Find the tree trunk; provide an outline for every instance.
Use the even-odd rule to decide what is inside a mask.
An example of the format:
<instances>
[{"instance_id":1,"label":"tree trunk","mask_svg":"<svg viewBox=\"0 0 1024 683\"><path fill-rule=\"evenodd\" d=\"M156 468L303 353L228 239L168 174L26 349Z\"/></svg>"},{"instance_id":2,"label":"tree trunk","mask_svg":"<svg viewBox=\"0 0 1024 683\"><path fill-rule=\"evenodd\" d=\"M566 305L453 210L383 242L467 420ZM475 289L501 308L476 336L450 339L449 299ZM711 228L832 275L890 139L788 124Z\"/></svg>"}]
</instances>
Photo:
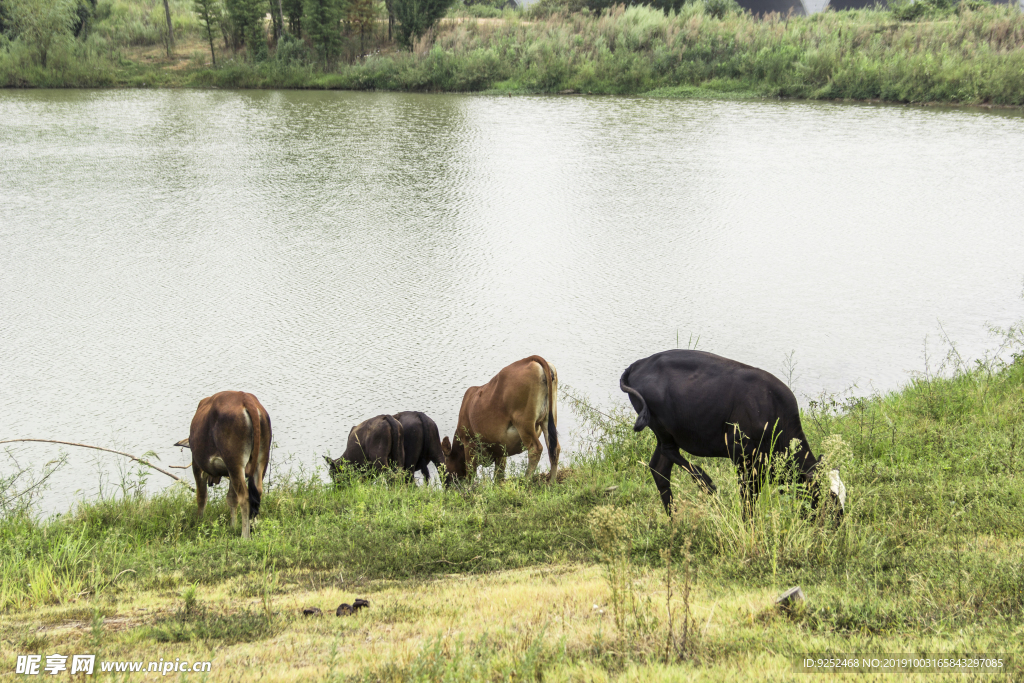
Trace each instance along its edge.
<instances>
[{"instance_id":1,"label":"tree trunk","mask_svg":"<svg viewBox=\"0 0 1024 683\"><path fill-rule=\"evenodd\" d=\"M280 21L280 31L277 39L278 42L283 35L285 31L284 27L285 25L285 19L283 13L283 7L282 0L278 0L278 14Z\"/></svg>"},{"instance_id":2,"label":"tree trunk","mask_svg":"<svg viewBox=\"0 0 1024 683\"><path fill-rule=\"evenodd\" d=\"M170 58L175 45L171 17L168 0L163 0L165 11L167 26L167 56Z\"/></svg>"},{"instance_id":3,"label":"tree trunk","mask_svg":"<svg viewBox=\"0 0 1024 683\"><path fill-rule=\"evenodd\" d=\"M208 36L211 52L213 66L216 67L216 59L215 55L213 35L212 30L208 24L207 30Z\"/></svg>"}]
</instances>

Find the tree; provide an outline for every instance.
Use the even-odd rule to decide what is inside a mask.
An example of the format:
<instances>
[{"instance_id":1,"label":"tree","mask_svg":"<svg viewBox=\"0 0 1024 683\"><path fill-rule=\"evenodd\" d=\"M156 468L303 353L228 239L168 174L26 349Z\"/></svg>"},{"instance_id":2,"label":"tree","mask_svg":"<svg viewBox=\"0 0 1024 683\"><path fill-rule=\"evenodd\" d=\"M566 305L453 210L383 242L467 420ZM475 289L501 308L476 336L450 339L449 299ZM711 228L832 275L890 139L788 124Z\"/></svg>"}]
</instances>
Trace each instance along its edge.
<instances>
[{"instance_id":1,"label":"tree","mask_svg":"<svg viewBox=\"0 0 1024 683\"><path fill-rule=\"evenodd\" d=\"M226 0L226 8L231 21L234 34L234 41L236 45L245 45L249 50L250 56L257 56L261 46L265 49L266 45L263 29L263 21L265 14L265 6L262 0Z\"/></svg>"},{"instance_id":2,"label":"tree","mask_svg":"<svg viewBox=\"0 0 1024 683\"><path fill-rule=\"evenodd\" d=\"M168 0L163 0L167 26L167 40L166 44L167 52L167 56L170 57L175 44L173 32L173 28Z\"/></svg>"},{"instance_id":3,"label":"tree","mask_svg":"<svg viewBox=\"0 0 1024 683\"><path fill-rule=\"evenodd\" d=\"M75 12L75 21L72 28L72 32L75 38L83 37L84 38L88 31L89 19L94 15L96 8L96 0L79 0Z\"/></svg>"},{"instance_id":4,"label":"tree","mask_svg":"<svg viewBox=\"0 0 1024 683\"><path fill-rule=\"evenodd\" d=\"M305 0L303 15L306 33L313 43L318 55L325 65L330 65L335 61L340 51L341 43L340 26L346 4L345 0Z\"/></svg>"},{"instance_id":5,"label":"tree","mask_svg":"<svg viewBox=\"0 0 1024 683\"><path fill-rule=\"evenodd\" d=\"M374 0L348 0L348 4L345 21L351 32L358 33L360 40L360 54L365 53L365 35L375 27L377 20L377 13Z\"/></svg>"},{"instance_id":6,"label":"tree","mask_svg":"<svg viewBox=\"0 0 1024 683\"><path fill-rule=\"evenodd\" d=\"M41 65L45 68L51 51L58 44L70 41L77 16L77 0L15 0L9 4L12 21L19 39L35 52Z\"/></svg>"},{"instance_id":7,"label":"tree","mask_svg":"<svg viewBox=\"0 0 1024 683\"><path fill-rule=\"evenodd\" d=\"M0 36L6 36L10 37L10 34L13 30L13 23L10 15L5 0L0 0Z\"/></svg>"},{"instance_id":8,"label":"tree","mask_svg":"<svg viewBox=\"0 0 1024 683\"><path fill-rule=\"evenodd\" d=\"M293 34L298 35L302 35L303 0L282 0L282 13L287 17L289 30Z\"/></svg>"},{"instance_id":9,"label":"tree","mask_svg":"<svg viewBox=\"0 0 1024 683\"><path fill-rule=\"evenodd\" d=\"M283 5L282 0L269 0L269 6L273 30L273 39L275 43L279 40L283 32Z\"/></svg>"},{"instance_id":10,"label":"tree","mask_svg":"<svg viewBox=\"0 0 1024 683\"><path fill-rule=\"evenodd\" d=\"M415 40L427 32L447 11L455 0L391 0L395 16L398 22L398 39L401 44L410 47Z\"/></svg>"},{"instance_id":11,"label":"tree","mask_svg":"<svg viewBox=\"0 0 1024 683\"><path fill-rule=\"evenodd\" d=\"M207 37L210 45L213 66L216 66L216 60L213 37L215 30L219 25L222 19L222 15L221 8L217 0L193 0L193 10L197 15Z\"/></svg>"}]
</instances>

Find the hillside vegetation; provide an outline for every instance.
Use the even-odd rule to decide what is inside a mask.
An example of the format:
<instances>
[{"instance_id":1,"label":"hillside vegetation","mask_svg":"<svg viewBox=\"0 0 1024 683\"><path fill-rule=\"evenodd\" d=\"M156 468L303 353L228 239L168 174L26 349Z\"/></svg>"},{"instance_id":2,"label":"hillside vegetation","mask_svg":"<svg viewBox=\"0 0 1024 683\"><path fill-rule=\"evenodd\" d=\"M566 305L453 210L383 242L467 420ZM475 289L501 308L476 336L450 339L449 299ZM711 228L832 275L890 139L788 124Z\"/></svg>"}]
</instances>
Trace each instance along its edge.
<instances>
[{"instance_id":1,"label":"hillside vegetation","mask_svg":"<svg viewBox=\"0 0 1024 683\"><path fill-rule=\"evenodd\" d=\"M18 653L95 652L102 659L213 660L212 680L235 680L253 665L274 679L365 680L697 680L796 676L790 657L802 653L983 653L1011 655L1000 681L1024 677L1024 329L1018 325L1005 334L1017 352L1010 360L966 363L952 349L943 372L919 376L896 392L868 397L818 397L803 420L813 446L830 466L840 466L849 491L846 519L838 530L803 511L799 496L766 489L751 520L743 522L734 473L726 463L701 461L720 487L719 497L706 496L676 470L676 512L665 516L645 464L653 447L651 432L633 433L634 414L624 407L600 411L567 390L564 395L584 424L566 479L554 485L513 474L499 486L482 479L464 489L417 487L385 474L371 480L349 477L336 488L275 452L276 473L249 543L228 527L222 496L197 521L193 495L180 488L152 495L126 481L123 496L83 503L70 513L44 522L11 507L0 522L0 667L13 671ZM802 586L808 601L789 612L774 607L774 597L794 584ZM333 617L333 608L360 596L372 606L351 617ZM301 609L316 606L323 617L303 617Z\"/></svg>"},{"instance_id":2,"label":"hillside vegetation","mask_svg":"<svg viewBox=\"0 0 1024 683\"><path fill-rule=\"evenodd\" d=\"M177 0L170 3L176 42L172 57L165 56L166 25L162 4L101 0L77 39L65 33L51 43L42 61L39 40L24 32L12 39L0 39L0 85L14 87L183 86L370 89L412 91L504 92L737 97L776 97L1024 105L1024 16L1016 7L969 0L956 5L944 0L928 0L883 11L825 12L807 17L755 17L722 0L694 0L669 11L644 6L597 8L544 2L527 13L460 5L434 28L410 39L410 50L387 40L387 14L380 4L368 6L363 16L343 14L327 46L306 28L285 35L277 41L270 21L265 19L259 36L235 34L220 24L212 36L218 63L212 66L209 39L191 4ZM11 5L45 0L0 0Z\"/></svg>"}]
</instances>

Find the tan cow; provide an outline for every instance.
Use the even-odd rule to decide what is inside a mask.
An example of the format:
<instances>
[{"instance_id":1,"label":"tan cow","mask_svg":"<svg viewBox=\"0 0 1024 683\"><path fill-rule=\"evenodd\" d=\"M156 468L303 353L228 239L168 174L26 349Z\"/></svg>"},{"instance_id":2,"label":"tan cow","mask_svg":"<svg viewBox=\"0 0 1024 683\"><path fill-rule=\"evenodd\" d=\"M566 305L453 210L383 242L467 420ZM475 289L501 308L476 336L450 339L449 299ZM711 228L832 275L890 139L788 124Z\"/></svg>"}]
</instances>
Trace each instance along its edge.
<instances>
[{"instance_id":1,"label":"tan cow","mask_svg":"<svg viewBox=\"0 0 1024 683\"><path fill-rule=\"evenodd\" d=\"M449 481L475 475L477 466L495 463L495 481L504 479L506 456L528 451L527 476L531 476L537 468L542 452L539 436L543 434L547 445L550 464L549 484L555 482L560 449L557 438L557 374L555 368L539 356L534 355L516 362L504 368L484 386L468 388L463 398L453 444L446 436L442 444Z\"/></svg>"},{"instance_id":2,"label":"tan cow","mask_svg":"<svg viewBox=\"0 0 1024 683\"><path fill-rule=\"evenodd\" d=\"M223 391L201 400L191 424L189 437L175 445L191 448L199 517L203 515L207 499L207 484L216 485L224 475L229 477L230 487L227 496L233 528L236 522L236 510L240 505L242 520L242 537L248 539L250 535L250 518L256 516L260 506L263 489L263 479L268 468L272 431L269 415L254 395L238 391Z\"/></svg>"}]
</instances>

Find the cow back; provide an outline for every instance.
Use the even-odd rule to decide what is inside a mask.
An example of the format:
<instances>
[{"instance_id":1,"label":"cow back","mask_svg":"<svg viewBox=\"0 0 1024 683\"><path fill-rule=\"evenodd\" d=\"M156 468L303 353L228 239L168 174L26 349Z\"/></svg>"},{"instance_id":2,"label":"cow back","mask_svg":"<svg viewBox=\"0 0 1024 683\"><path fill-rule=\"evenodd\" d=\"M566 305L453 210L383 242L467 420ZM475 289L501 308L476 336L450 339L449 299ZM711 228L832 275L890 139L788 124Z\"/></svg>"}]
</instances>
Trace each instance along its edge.
<instances>
[{"instance_id":1,"label":"cow back","mask_svg":"<svg viewBox=\"0 0 1024 683\"><path fill-rule=\"evenodd\" d=\"M404 449L402 443L402 427L391 415L378 415L355 426L350 432L342 459L355 465L382 468L392 464L401 464L404 460Z\"/></svg>"},{"instance_id":2,"label":"cow back","mask_svg":"<svg viewBox=\"0 0 1024 683\"><path fill-rule=\"evenodd\" d=\"M761 451L785 449L792 437L805 441L799 418L799 408L794 395L782 382L768 372L706 352L691 350L671 350L634 362L624 373L620 382L639 414L646 407L651 429L660 436L670 437L682 449L694 455L706 457L733 457L723 436L730 430L737 430L752 448Z\"/></svg>"}]
</instances>

